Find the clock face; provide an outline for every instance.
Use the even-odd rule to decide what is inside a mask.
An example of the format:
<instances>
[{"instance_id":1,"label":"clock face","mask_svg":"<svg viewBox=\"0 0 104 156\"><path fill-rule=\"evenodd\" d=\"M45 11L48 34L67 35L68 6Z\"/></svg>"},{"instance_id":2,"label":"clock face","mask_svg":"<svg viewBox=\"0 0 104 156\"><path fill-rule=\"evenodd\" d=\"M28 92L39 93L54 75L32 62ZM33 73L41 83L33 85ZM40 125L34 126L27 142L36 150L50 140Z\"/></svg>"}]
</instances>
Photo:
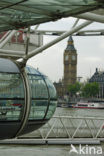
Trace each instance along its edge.
<instances>
[{"instance_id":1,"label":"clock face","mask_svg":"<svg viewBox=\"0 0 104 156\"><path fill-rule=\"evenodd\" d=\"M76 60L76 59L75 55L72 55L72 60Z\"/></svg>"},{"instance_id":2,"label":"clock face","mask_svg":"<svg viewBox=\"0 0 104 156\"><path fill-rule=\"evenodd\" d=\"M67 54L65 57L66 62L67 60L68 62L69 57Z\"/></svg>"}]
</instances>

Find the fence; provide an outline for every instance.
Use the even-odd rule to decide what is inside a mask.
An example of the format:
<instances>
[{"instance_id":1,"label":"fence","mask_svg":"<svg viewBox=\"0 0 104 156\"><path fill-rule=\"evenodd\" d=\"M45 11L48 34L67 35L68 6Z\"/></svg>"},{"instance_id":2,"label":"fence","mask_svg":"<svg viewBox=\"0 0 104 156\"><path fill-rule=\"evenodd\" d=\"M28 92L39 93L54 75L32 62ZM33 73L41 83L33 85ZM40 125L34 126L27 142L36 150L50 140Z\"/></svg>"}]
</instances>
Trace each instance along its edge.
<instances>
[{"instance_id":1,"label":"fence","mask_svg":"<svg viewBox=\"0 0 104 156\"><path fill-rule=\"evenodd\" d=\"M54 116L48 123L41 128L28 135L24 136L25 137L40 139L47 140L45 139L56 138L65 138L69 139L80 138L93 138L95 139L100 138L104 138L104 120L103 118L93 117L82 117L64 116Z\"/></svg>"}]
</instances>

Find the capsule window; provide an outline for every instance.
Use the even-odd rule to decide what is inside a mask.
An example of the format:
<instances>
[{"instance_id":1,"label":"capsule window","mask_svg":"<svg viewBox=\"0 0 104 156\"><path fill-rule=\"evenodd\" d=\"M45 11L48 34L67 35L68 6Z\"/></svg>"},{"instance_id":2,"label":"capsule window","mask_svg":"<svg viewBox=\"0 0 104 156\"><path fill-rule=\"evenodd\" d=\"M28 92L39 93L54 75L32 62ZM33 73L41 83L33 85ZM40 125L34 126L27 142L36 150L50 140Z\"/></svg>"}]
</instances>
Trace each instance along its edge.
<instances>
[{"instance_id":1,"label":"capsule window","mask_svg":"<svg viewBox=\"0 0 104 156\"><path fill-rule=\"evenodd\" d=\"M46 77L45 80L46 81L49 92L50 100L48 111L46 117L46 119L50 119L54 113L57 105L57 97L56 90L54 86L50 80Z\"/></svg>"},{"instance_id":2,"label":"capsule window","mask_svg":"<svg viewBox=\"0 0 104 156\"><path fill-rule=\"evenodd\" d=\"M31 107L30 111L29 120L38 120L43 119L46 113L46 112L48 105L48 92L46 84L42 76L40 75L33 75L29 74L29 80L31 88L32 95L31 100Z\"/></svg>"},{"instance_id":3,"label":"capsule window","mask_svg":"<svg viewBox=\"0 0 104 156\"><path fill-rule=\"evenodd\" d=\"M49 89L50 99L55 99L56 101L57 97L56 94L56 90L54 86L50 80L46 77L45 79L48 89Z\"/></svg>"},{"instance_id":4,"label":"capsule window","mask_svg":"<svg viewBox=\"0 0 104 156\"><path fill-rule=\"evenodd\" d=\"M47 111L46 119L50 119L53 115L55 111L57 105L57 101L55 100L52 101L51 99L49 106L48 113Z\"/></svg>"},{"instance_id":5,"label":"capsule window","mask_svg":"<svg viewBox=\"0 0 104 156\"><path fill-rule=\"evenodd\" d=\"M23 82L20 74L13 73L9 74L11 73L0 73L0 120L7 120L5 121L12 120L20 120L20 116L22 107L24 104L24 91Z\"/></svg>"}]
</instances>

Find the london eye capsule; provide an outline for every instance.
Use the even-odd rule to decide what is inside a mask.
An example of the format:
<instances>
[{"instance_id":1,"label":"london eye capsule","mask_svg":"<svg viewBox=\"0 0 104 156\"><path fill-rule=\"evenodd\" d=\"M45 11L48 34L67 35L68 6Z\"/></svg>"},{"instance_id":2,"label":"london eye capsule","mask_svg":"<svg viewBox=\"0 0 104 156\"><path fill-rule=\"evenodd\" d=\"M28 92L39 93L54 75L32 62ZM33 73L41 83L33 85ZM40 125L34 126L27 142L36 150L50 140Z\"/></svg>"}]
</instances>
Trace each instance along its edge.
<instances>
[{"instance_id":1,"label":"london eye capsule","mask_svg":"<svg viewBox=\"0 0 104 156\"><path fill-rule=\"evenodd\" d=\"M56 91L51 81L45 75L41 73L37 70L31 67L26 67L22 69L20 68L18 64L8 59L0 58L0 139L11 138L30 132L39 128L44 124L51 118L54 113L57 103Z\"/></svg>"}]
</instances>

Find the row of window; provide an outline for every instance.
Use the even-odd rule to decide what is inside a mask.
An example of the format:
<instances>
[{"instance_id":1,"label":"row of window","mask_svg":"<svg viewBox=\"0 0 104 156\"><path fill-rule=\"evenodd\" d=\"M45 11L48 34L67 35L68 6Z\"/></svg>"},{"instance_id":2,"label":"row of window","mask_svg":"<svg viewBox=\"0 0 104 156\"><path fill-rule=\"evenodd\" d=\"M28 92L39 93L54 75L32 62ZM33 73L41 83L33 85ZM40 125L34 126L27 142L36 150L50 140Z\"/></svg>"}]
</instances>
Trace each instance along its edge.
<instances>
[{"instance_id":1,"label":"row of window","mask_svg":"<svg viewBox=\"0 0 104 156\"><path fill-rule=\"evenodd\" d=\"M104 83L104 77L93 77L89 80L92 81L99 82L103 81Z\"/></svg>"}]
</instances>

